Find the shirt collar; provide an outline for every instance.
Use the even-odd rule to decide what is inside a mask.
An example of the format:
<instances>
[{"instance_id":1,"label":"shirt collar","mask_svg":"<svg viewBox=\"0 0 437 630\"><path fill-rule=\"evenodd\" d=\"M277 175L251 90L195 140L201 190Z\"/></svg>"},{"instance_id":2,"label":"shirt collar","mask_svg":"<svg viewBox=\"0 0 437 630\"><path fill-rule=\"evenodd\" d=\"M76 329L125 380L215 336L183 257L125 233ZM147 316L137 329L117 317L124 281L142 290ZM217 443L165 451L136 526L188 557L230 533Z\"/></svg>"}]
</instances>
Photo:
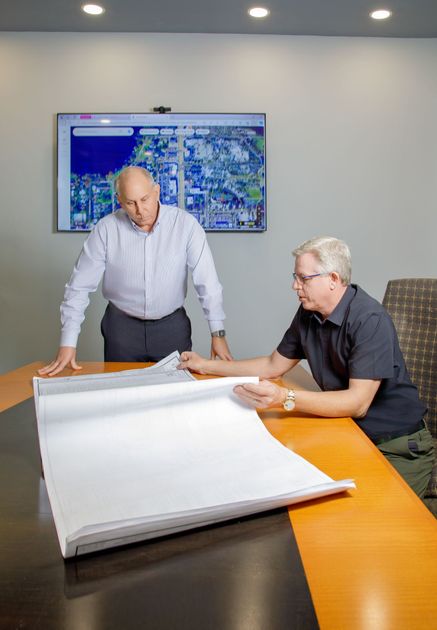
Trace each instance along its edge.
<instances>
[{"instance_id":1,"label":"shirt collar","mask_svg":"<svg viewBox=\"0 0 437 630\"><path fill-rule=\"evenodd\" d=\"M347 288L340 301L330 315L324 320L322 320L319 313L314 312L313 315L321 324L325 321L328 321L340 327L343 322L350 304L355 295L356 295L357 287L356 285L349 285Z\"/></svg>"}]
</instances>

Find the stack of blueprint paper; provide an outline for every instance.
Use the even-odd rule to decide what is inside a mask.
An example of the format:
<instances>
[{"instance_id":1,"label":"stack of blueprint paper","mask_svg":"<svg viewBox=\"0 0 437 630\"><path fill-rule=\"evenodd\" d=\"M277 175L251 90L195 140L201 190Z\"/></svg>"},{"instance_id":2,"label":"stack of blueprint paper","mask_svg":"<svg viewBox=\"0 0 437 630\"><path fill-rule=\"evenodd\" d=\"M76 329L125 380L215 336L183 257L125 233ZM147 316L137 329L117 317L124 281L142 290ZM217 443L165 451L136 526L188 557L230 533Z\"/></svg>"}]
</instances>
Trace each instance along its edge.
<instances>
[{"instance_id":1,"label":"stack of blueprint paper","mask_svg":"<svg viewBox=\"0 0 437 630\"><path fill-rule=\"evenodd\" d=\"M335 482L321 471L279 443L266 429L255 411L244 405L232 392L236 383L257 382L255 377L223 378L197 381L187 372L175 370L179 357L172 355L155 367L125 372L51 379L34 378L34 387L41 455L47 488L62 554L67 557L169 534L353 488L351 480Z\"/></svg>"}]
</instances>

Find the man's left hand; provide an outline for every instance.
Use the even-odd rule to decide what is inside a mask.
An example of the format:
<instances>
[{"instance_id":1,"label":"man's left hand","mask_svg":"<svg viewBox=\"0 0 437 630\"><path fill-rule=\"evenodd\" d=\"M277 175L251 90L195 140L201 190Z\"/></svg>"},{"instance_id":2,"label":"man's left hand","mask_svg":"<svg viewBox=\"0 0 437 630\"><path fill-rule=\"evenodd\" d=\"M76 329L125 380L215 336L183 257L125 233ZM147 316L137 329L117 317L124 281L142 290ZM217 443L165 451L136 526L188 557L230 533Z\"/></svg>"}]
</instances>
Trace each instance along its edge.
<instances>
[{"instance_id":1,"label":"man's left hand","mask_svg":"<svg viewBox=\"0 0 437 630\"><path fill-rule=\"evenodd\" d=\"M225 337L211 337L211 350L210 359L215 359L216 358L229 361L233 359L232 355L230 351Z\"/></svg>"},{"instance_id":2,"label":"man's left hand","mask_svg":"<svg viewBox=\"0 0 437 630\"><path fill-rule=\"evenodd\" d=\"M263 380L258 384L251 384L251 383L235 386L233 391L239 398L252 407L262 409L281 406L286 396L287 390L267 380Z\"/></svg>"}]
</instances>

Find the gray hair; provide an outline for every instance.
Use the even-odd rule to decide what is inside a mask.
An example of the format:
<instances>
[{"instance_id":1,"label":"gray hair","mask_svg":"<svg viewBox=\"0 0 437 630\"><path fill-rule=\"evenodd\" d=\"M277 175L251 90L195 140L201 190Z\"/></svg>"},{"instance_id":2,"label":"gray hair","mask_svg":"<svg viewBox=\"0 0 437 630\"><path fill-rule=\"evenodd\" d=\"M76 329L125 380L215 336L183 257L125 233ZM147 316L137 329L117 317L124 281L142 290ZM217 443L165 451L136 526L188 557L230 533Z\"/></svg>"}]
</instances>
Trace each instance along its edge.
<instances>
[{"instance_id":1,"label":"gray hair","mask_svg":"<svg viewBox=\"0 0 437 630\"><path fill-rule=\"evenodd\" d=\"M337 272L343 284L348 285L351 281L351 254L348 245L343 241L334 237L322 236L310 239L298 246L292 253L296 258L304 254L309 253L313 254L320 264L320 273L328 273Z\"/></svg>"},{"instance_id":2,"label":"gray hair","mask_svg":"<svg viewBox=\"0 0 437 630\"><path fill-rule=\"evenodd\" d=\"M145 178L149 181L150 184L154 185L154 179L151 173L146 169L142 167L138 166L128 166L121 170L119 174L116 178L114 184L116 193L119 194L120 180L122 180L131 172L138 172L143 174Z\"/></svg>"}]
</instances>

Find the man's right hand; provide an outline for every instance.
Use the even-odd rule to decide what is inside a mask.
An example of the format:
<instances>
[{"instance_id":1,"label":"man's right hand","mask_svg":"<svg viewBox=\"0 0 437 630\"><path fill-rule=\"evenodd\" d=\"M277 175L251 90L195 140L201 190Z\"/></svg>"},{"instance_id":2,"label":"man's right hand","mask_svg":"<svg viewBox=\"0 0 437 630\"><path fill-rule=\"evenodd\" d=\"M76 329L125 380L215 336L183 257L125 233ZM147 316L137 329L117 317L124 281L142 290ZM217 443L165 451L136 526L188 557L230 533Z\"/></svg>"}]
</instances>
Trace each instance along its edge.
<instances>
[{"instance_id":1,"label":"man's right hand","mask_svg":"<svg viewBox=\"0 0 437 630\"><path fill-rule=\"evenodd\" d=\"M208 360L194 352L188 351L184 351L181 355L181 363L177 367L177 369L188 369L191 371L201 374L206 374L208 373L206 368Z\"/></svg>"},{"instance_id":2,"label":"man's right hand","mask_svg":"<svg viewBox=\"0 0 437 630\"><path fill-rule=\"evenodd\" d=\"M70 367L74 370L80 370L83 368L76 363L76 347L61 346L55 359L50 363L44 367L38 370L38 373L43 376L53 376L59 373L66 367Z\"/></svg>"}]
</instances>

